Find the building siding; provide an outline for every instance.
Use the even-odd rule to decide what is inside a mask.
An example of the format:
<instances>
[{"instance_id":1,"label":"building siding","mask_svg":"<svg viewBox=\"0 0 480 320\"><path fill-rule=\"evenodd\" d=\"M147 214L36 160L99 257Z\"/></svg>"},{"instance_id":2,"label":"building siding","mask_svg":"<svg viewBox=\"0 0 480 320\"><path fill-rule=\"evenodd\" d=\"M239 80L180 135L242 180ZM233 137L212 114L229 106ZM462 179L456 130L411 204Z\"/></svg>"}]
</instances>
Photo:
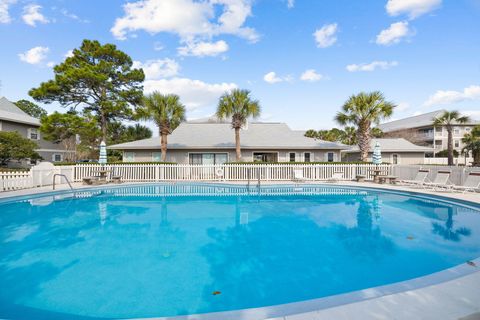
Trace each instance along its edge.
<instances>
[{"instance_id":1,"label":"building siding","mask_svg":"<svg viewBox=\"0 0 480 320\"><path fill-rule=\"evenodd\" d=\"M415 164L424 164L425 152L382 152L382 158L383 162L389 163L393 163L393 155L396 154L398 155L398 164L406 165ZM351 162L360 160L360 152L352 152L350 153L345 153L342 157L344 161ZM371 151L368 155L368 159L367 161L371 162L373 153Z\"/></svg>"}]
</instances>

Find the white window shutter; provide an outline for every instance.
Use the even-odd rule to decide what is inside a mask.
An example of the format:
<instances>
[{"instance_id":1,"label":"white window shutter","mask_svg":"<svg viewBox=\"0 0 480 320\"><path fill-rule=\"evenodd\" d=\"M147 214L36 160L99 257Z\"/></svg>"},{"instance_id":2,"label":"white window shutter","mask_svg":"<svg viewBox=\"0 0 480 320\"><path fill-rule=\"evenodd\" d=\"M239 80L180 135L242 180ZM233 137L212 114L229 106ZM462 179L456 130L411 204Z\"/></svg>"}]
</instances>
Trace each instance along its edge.
<instances>
[{"instance_id":1,"label":"white window shutter","mask_svg":"<svg viewBox=\"0 0 480 320\"><path fill-rule=\"evenodd\" d=\"M335 151L334 156L333 158L335 163L336 162L338 161L337 157L337 153Z\"/></svg>"},{"instance_id":2,"label":"white window shutter","mask_svg":"<svg viewBox=\"0 0 480 320\"><path fill-rule=\"evenodd\" d=\"M325 152L324 155L324 162L328 162L328 152Z\"/></svg>"}]
</instances>

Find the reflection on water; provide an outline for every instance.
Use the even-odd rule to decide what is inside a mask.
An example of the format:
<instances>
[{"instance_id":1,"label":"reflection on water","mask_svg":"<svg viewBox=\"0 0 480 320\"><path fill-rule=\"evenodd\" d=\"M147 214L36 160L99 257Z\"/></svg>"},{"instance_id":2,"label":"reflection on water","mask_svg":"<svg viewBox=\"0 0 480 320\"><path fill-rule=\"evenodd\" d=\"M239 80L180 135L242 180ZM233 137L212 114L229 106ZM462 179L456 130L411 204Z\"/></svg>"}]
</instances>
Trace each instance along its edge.
<instances>
[{"instance_id":1,"label":"reflection on water","mask_svg":"<svg viewBox=\"0 0 480 320\"><path fill-rule=\"evenodd\" d=\"M98 191L85 191L0 204L0 286L11 290L0 290L0 318L41 318L37 314L25 316L27 308L36 312L55 312L58 319L69 319L75 316L90 316L108 318L156 317L264 306L316 298L409 279L447 268L479 256L480 215L477 210L425 198L331 186L286 186L264 187L254 194L243 186L194 185L171 185L128 186ZM414 235L414 240L408 240L406 235Z\"/></svg>"}]
</instances>

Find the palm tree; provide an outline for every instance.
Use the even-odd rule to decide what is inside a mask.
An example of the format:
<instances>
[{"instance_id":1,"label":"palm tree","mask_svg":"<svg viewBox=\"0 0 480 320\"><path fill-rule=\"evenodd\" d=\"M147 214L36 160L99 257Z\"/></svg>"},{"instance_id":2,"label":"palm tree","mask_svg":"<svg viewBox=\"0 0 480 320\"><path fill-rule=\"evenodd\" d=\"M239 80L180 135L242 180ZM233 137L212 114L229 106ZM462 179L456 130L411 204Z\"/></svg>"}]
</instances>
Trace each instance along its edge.
<instances>
[{"instance_id":1,"label":"palm tree","mask_svg":"<svg viewBox=\"0 0 480 320\"><path fill-rule=\"evenodd\" d=\"M448 165L450 166L454 164L453 161L453 126L456 124L461 124L467 122L471 120L466 116L462 116L458 111L446 111L439 116L433 119L433 125L436 127L445 127L447 131L448 135L448 141L447 145L448 155Z\"/></svg>"},{"instance_id":2,"label":"palm tree","mask_svg":"<svg viewBox=\"0 0 480 320\"><path fill-rule=\"evenodd\" d=\"M362 92L356 95L352 95L345 103L342 107L342 111L337 113L335 119L339 124L344 126L349 124L354 125L357 129L356 134L360 151L361 161L367 161L371 138L371 127L372 123L377 124L382 120L390 117L391 116L396 105L390 102L386 101L382 93L376 90L375 92L367 93Z\"/></svg>"},{"instance_id":3,"label":"palm tree","mask_svg":"<svg viewBox=\"0 0 480 320\"><path fill-rule=\"evenodd\" d=\"M240 129L246 122L249 117L255 118L259 116L261 111L260 105L258 100L252 100L250 96L250 90L233 89L230 93L226 93L221 96L218 105L216 115L219 119L231 118L231 125L235 132L236 156L237 161L241 161L240 134Z\"/></svg>"},{"instance_id":4,"label":"palm tree","mask_svg":"<svg viewBox=\"0 0 480 320\"><path fill-rule=\"evenodd\" d=\"M473 161L473 165L476 166L480 166L480 126L477 126L473 128L473 129L470 134L465 134L463 138L462 137L462 142L464 145L464 149L463 147L462 152L466 154L471 151L472 153Z\"/></svg>"},{"instance_id":5,"label":"palm tree","mask_svg":"<svg viewBox=\"0 0 480 320\"><path fill-rule=\"evenodd\" d=\"M357 139L356 135L357 129L356 131L355 127L348 126L344 128L342 137L341 138L341 142L344 144L349 145L353 145L357 144Z\"/></svg>"},{"instance_id":6,"label":"palm tree","mask_svg":"<svg viewBox=\"0 0 480 320\"><path fill-rule=\"evenodd\" d=\"M185 106L181 103L178 95L170 94L165 95L156 91L143 98L143 107L138 110L137 115L138 119L153 120L159 128L159 132L161 139L161 160L166 161L167 145L167 136L173 132L185 119Z\"/></svg>"}]
</instances>

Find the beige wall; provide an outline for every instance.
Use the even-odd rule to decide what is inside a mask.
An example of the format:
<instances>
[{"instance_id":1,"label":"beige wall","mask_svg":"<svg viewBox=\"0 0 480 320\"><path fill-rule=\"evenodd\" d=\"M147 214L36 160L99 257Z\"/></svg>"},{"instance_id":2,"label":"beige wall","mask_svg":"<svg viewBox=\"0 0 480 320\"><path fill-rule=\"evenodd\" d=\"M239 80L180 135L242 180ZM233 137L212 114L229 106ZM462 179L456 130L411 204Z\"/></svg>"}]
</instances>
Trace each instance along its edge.
<instances>
[{"instance_id":1,"label":"beige wall","mask_svg":"<svg viewBox=\"0 0 480 320\"><path fill-rule=\"evenodd\" d=\"M242 150L242 160L248 162L253 160L253 152L277 152L278 156L279 162L289 162L289 152L296 152L296 161L300 162L304 161L304 152L311 152L311 162L321 162L326 161L326 157L327 152L333 152L335 161L340 161L340 152L336 150L277 150L257 149L259 150ZM182 164L188 164L189 160L189 153L228 153L228 161L231 162L236 160L235 150L231 149L225 150L224 151L208 149L202 150L168 150L166 162L172 162ZM124 154L124 161L126 161L126 152L134 152L134 162L149 162L153 161L153 153L157 153L160 154L160 150L123 150Z\"/></svg>"},{"instance_id":2,"label":"beige wall","mask_svg":"<svg viewBox=\"0 0 480 320\"><path fill-rule=\"evenodd\" d=\"M398 164L406 165L409 164L424 164L424 152L399 152L395 153L389 152L382 152L382 158L383 162L393 163L393 154L398 154ZM360 161L360 152L355 153L347 153L343 154L343 160L348 162L349 161ZM372 153L369 153L368 160L370 163L372 160Z\"/></svg>"}]
</instances>

